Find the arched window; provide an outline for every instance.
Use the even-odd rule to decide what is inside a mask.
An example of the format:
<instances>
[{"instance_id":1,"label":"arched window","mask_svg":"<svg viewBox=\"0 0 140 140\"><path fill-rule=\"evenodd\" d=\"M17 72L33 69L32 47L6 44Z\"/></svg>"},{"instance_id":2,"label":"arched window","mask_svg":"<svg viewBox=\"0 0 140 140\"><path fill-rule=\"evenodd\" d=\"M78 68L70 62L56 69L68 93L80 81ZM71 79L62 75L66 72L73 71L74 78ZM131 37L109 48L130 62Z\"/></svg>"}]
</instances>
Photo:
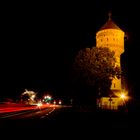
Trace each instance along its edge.
<instances>
[{"instance_id":1,"label":"arched window","mask_svg":"<svg viewBox=\"0 0 140 140\"><path fill-rule=\"evenodd\" d=\"M114 89L116 85L115 84L114 82Z\"/></svg>"}]
</instances>

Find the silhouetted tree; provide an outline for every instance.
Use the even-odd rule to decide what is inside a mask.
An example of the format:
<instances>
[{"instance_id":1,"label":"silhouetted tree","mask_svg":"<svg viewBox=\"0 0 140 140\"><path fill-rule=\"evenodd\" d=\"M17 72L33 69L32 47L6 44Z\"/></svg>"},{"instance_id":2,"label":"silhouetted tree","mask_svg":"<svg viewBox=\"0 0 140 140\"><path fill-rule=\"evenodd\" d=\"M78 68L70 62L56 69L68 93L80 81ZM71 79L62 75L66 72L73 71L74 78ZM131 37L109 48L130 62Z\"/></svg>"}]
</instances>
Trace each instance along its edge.
<instances>
[{"instance_id":1,"label":"silhouetted tree","mask_svg":"<svg viewBox=\"0 0 140 140\"><path fill-rule=\"evenodd\" d=\"M112 51L105 47L104 48L102 47L99 48L95 47L91 47L93 48L88 48L80 50L77 55L75 59L75 61L73 65L75 71L75 75L74 76L76 81L77 81L83 85L85 85L93 87L97 90L100 89L101 93L103 90L104 92L110 89L112 78L113 78L115 77L120 78L120 69L119 67L115 65L116 60L114 51Z\"/></svg>"}]
</instances>

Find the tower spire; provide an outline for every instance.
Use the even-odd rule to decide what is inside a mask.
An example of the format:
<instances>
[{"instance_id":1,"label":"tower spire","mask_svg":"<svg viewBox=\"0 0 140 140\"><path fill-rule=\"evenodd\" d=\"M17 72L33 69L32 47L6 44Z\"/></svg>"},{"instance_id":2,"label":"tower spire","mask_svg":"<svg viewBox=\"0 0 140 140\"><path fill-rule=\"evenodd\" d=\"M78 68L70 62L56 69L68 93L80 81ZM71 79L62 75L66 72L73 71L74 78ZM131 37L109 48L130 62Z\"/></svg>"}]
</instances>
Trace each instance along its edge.
<instances>
[{"instance_id":1,"label":"tower spire","mask_svg":"<svg viewBox=\"0 0 140 140\"><path fill-rule=\"evenodd\" d=\"M111 19L112 14L110 10L108 14L109 20L111 20Z\"/></svg>"}]
</instances>

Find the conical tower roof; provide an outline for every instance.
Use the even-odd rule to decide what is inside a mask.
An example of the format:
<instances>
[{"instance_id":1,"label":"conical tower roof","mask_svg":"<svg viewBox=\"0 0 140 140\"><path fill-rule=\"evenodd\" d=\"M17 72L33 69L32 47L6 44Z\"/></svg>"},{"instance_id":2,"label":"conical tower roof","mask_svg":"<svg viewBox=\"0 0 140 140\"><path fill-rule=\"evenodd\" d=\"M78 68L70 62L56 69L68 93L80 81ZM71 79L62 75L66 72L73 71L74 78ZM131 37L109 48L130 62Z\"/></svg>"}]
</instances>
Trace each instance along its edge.
<instances>
[{"instance_id":1,"label":"conical tower roof","mask_svg":"<svg viewBox=\"0 0 140 140\"><path fill-rule=\"evenodd\" d=\"M121 30L112 20L111 17L111 13L109 13L109 18L107 22L102 26L100 30L110 29L114 29Z\"/></svg>"}]
</instances>

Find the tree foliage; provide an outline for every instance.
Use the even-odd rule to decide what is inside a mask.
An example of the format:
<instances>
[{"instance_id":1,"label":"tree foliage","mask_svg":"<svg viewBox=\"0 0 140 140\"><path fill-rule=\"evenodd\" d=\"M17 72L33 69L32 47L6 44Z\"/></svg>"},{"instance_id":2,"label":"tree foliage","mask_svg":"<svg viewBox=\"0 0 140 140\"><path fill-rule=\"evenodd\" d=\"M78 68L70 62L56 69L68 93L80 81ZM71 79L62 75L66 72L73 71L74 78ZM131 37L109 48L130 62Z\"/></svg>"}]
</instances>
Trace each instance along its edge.
<instances>
[{"instance_id":1,"label":"tree foliage","mask_svg":"<svg viewBox=\"0 0 140 140\"><path fill-rule=\"evenodd\" d=\"M73 65L75 72L75 77L83 84L84 84L96 87L96 88L109 89L111 85L112 78L116 77L119 78L120 78L120 68L117 66L115 66L116 59L115 58L115 53L107 48L106 47L102 48L102 47L99 48L95 47L91 47L93 48L88 48L80 50L77 55L75 59L75 61Z\"/></svg>"}]
</instances>

